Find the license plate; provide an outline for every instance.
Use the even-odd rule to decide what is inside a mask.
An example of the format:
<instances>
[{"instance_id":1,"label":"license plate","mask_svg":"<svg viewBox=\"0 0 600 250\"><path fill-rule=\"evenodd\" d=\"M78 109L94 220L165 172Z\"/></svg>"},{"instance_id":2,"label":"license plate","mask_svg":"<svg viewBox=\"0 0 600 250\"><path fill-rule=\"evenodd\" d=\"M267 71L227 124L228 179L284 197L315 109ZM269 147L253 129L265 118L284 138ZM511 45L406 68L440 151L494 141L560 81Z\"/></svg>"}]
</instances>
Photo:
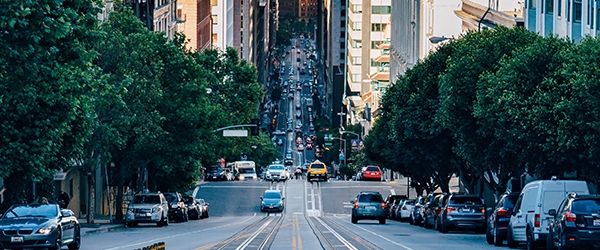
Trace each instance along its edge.
<instances>
[{"instance_id":1,"label":"license plate","mask_svg":"<svg viewBox=\"0 0 600 250\"><path fill-rule=\"evenodd\" d=\"M17 243L21 243L24 242L24 238L22 237L11 237L11 242Z\"/></svg>"},{"instance_id":2,"label":"license plate","mask_svg":"<svg viewBox=\"0 0 600 250\"><path fill-rule=\"evenodd\" d=\"M365 209L370 210L375 210L375 206L365 206Z\"/></svg>"},{"instance_id":3,"label":"license plate","mask_svg":"<svg viewBox=\"0 0 600 250\"><path fill-rule=\"evenodd\" d=\"M216 179L218 177L214 176L213 175L213 179Z\"/></svg>"},{"instance_id":4,"label":"license plate","mask_svg":"<svg viewBox=\"0 0 600 250\"><path fill-rule=\"evenodd\" d=\"M463 212L471 212L471 209L467 209L469 208L465 209L462 209Z\"/></svg>"},{"instance_id":5,"label":"license plate","mask_svg":"<svg viewBox=\"0 0 600 250\"><path fill-rule=\"evenodd\" d=\"M593 222L593 226L600 226L600 219L594 219Z\"/></svg>"},{"instance_id":6,"label":"license plate","mask_svg":"<svg viewBox=\"0 0 600 250\"><path fill-rule=\"evenodd\" d=\"M371 175L375 175L375 173L371 173Z\"/></svg>"}]
</instances>

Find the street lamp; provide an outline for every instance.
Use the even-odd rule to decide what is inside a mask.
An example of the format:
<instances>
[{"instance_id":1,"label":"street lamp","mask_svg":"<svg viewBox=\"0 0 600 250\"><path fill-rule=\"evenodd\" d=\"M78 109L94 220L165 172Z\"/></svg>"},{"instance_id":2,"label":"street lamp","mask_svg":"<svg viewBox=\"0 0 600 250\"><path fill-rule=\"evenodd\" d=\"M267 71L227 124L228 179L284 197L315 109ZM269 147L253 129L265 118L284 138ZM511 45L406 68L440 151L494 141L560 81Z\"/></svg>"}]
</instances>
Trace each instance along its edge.
<instances>
[{"instance_id":1,"label":"street lamp","mask_svg":"<svg viewBox=\"0 0 600 250\"><path fill-rule=\"evenodd\" d=\"M352 134L357 136L357 140L358 138L359 140L363 138L359 138L362 137L358 134L350 131L340 131L340 134L345 134L347 133Z\"/></svg>"},{"instance_id":2,"label":"street lamp","mask_svg":"<svg viewBox=\"0 0 600 250\"><path fill-rule=\"evenodd\" d=\"M430 42L435 44L443 42L447 40L453 39L454 38L450 38L442 36L441 37L439 36L431 36L429 39Z\"/></svg>"}]
</instances>

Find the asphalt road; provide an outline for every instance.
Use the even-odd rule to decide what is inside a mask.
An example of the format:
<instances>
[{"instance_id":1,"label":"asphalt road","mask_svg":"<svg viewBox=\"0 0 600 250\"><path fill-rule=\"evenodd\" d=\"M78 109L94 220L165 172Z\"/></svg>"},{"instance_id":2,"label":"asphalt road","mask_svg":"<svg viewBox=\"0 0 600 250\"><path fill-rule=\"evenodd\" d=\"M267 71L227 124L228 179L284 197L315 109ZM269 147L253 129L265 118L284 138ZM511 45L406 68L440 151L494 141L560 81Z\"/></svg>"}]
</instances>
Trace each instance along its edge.
<instances>
[{"instance_id":1,"label":"asphalt road","mask_svg":"<svg viewBox=\"0 0 600 250\"><path fill-rule=\"evenodd\" d=\"M381 225L374 221L361 221L357 224L351 224L350 219L351 208L349 202L361 191L379 191L385 196L392 193L403 194L404 186L382 182L333 181L316 184L311 184L303 180L291 180L285 183L273 183L258 181L204 182L197 195L210 203L210 218L182 223L172 223L168 226L160 228L150 224L103 233L84 235L82 249L136 249L164 241L167 249L446 249L497 249L485 242L485 235L459 231L446 234L396 221L387 220L387 224ZM262 193L268 189L280 189L285 197L285 211L272 213L260 212L259 206ZM261 246L250 241L251 236L262 240L264 235L259 234L259 230L243 231L249 227L262 225L264 219L273 217L272 230L266 227L261 230L272 232L267 243ZM235 244L229 247L220 247L227 244ZM240 242L235 243L234 238Z\"/></svg>"}]
</instances>

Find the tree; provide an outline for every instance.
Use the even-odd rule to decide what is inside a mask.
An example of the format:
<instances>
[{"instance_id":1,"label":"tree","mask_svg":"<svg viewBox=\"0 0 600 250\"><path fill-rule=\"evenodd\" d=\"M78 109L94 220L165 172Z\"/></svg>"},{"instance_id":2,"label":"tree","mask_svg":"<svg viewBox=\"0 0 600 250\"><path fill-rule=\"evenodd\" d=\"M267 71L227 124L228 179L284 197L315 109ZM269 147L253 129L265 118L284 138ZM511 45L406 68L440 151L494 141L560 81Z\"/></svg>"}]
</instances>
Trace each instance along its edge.
<instances>
[{"instance_id":1,"label":"tree","mask_svg":"<svg viewBox=\"0 0 600 250\"><path fill-rule=\"evenodd\" d=\"M22 191L27 183L40 181L45 178L51 178L58 169L74 166L72 159L77 158L82 152L84 142L90 136L93 113L88 93L96 84L96 69L92 64L97 52L90 48L93 41L98 40L96 13L101 3L94 1L75 0L69 1L41 1L8 1L3 3L0 9L0 29L4 31L4 35L0 36L0 41L3 45L0 49L0 110L0 132L4 141L0 145L0 178L13 180L6 185L6 200L3 204L11 204L26 199L31 201L34 197L23 197Z\"/></svg>"}]
</instances>

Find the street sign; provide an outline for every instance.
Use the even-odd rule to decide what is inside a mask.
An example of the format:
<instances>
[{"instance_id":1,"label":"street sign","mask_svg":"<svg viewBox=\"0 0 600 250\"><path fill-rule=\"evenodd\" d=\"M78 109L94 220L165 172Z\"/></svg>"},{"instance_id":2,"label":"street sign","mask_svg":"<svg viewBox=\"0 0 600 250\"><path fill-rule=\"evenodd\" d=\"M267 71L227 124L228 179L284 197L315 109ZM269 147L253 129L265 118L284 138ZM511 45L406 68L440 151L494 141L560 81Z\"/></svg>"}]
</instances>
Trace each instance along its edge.
<instances>
[{"instance_id":1,"label":"street sign","mask_svg":"<svg viewBox=\"0 0 600 250\"><path fill-rule=\"evenodd\" d=\"M247 137L248 135L248 130L223 130L223 136L226 137Z\"/></svg>"}]
</instances>

